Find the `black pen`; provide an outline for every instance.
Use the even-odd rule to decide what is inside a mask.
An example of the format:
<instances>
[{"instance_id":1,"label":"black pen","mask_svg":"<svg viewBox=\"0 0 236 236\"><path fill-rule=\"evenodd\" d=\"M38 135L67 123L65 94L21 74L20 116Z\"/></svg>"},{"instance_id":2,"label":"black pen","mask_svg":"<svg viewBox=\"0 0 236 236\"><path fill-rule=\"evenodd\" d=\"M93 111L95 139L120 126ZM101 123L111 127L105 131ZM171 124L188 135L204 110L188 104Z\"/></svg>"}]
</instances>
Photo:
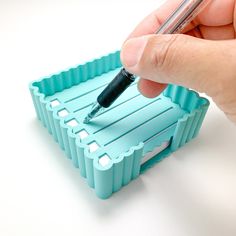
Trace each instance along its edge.
<instances>
[{"instance_id":1,"label":"black pen","mask_svg":"<svg viewBox=\"0 0 236 236\"><path fill-rule=\"evenodd\" d=\"M180 33L184 27L192 21L204 8L211 0L183 0L177 8L167 19L161 26L155 34L171 34ZM123 67L121 70L102 92L98 97L91 110L85 118L84 123L88 124L90 120L95 117L104 109L109 107L135 80L136 76L130 73Z\"/></svg>"}]
</instances>

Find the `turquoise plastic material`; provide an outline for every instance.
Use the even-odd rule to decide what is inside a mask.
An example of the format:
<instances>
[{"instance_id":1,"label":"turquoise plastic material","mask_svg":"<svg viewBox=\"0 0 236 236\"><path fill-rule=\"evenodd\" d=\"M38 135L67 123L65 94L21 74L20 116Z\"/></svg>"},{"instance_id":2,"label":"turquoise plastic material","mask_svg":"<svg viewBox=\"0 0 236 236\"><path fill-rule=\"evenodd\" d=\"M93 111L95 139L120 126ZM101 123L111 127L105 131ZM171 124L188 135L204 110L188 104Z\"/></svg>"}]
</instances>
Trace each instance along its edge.
<instances>
[{"instance_id":1,"label":"turquoise plastic material","mask_svg":"<svg viewBox=\"0 0 236 236\"><path fill-rule=\"evenodd\" d=\"M104 57L41 80L32 82L29 86L38 118L43 124L65 152L67 156L80 171L81 175L86 178L90 187L94 188L98 197L105 199L135 178L150 167L197 136L209 104L208 100L201 97L195 92L182 87L171 85L157 98L149 99L142 96L138 91L135 83L122 94L111 107L105 110L89 124L83 124L83 120L95 99L109 82L118 72L121 66L119 52L115 52ZM142 165L142 157L167 141L171 142L169 146L163 151ZM95 141L97 150L92 150ZM105 164L99 162L105 158Z\"/></svg>"}]
</instances>

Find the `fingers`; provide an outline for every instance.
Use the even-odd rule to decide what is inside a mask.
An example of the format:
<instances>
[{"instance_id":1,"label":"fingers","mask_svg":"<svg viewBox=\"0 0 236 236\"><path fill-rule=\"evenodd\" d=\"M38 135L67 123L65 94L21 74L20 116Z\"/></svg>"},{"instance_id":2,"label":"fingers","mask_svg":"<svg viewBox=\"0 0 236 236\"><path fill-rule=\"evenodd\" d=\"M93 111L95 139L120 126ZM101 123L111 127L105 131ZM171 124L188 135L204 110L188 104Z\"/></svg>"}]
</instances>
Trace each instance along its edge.
<instances>
[{"instance_id":1,"label":"fingers","mask_svg":"<svg viewBox=\"0 0 236 236\"><path fill-rule=\"evenodd\" d=\"M163 84L171 83L192 88L201 92L206 92L212 94L216 86L212 84L212 78L216 78L216 74L223 76L223 72L230 64L227 63L228 60L226 53L232 53L232 48L225 48L227 44L223 41L211 41L199 39L185 35L150 35L131 39L125 43L121 52L121 59L125 68L132 73L149 80ZM141 81L140 89L144 92L152 95L156 93L145 88L143 84L148 82ZM234 40L232 45L235 49L235 44ZM158 84L157 86L157 94L159 91ZM236 69L232 67L233 72Z\"/></svg>"},{"instance_id":2,"label":"fingers","mask_svg":"<svg viewBox=\"0 0 236 236\"><path fill-rule=\"evenodd\" d=\"M212 0L210 4L202 11L196 19L195 21L198 25L213 26L221 26L228 25L233 23L234 15L235 4L235 0L223 0L225 1L219 0Z\"/></svg>"},{"instance_id":3,"label":"fingers","mask_svg":"<svg viewBox=\"0 0 236 236\"><path fill-rule=\"evenodd\" d=\"M234 39L235 37L235 30L233 24L229 24L229 25L214 27L199 26L199 29L201 33L202 37L203 38L213 40L219 40Z\"/></svg>"},{"instance_id":4,"label":"fingers","mask_svg":"<svg viewBox=\"0 0 236 236\"><path fill-rule=\"evenodd\" d=\"M204 92L213 98L216 103L232 121L236 122L236 81L235 77L236 71L236 40L231 40L213 41L200 39L181 34L179 35L151 35L134 38L129 40L125 43L121 52L121 59L126 69L132 73L138 75L142 78L139 83L139 89L146 97L156 97L165 87L167 83L175 84L191 88L200 92Z\"/></svg>"},{"instance_id":5,"label":"fingers","mask_svg":"<svg viewBox=\"0 0 236 236\"><path fill-rule=\"evenodd\" d=\"M159 95L167 86L166 84L163 84L155 82L150 80L144 79L140 79L138 84L138 88L141 93L146 97L151 98L153 98Z\"/></svg>"},{"instance_id":6,"label":"fingers","mask_svg":"<svg viewBox=\"0 0 236 236\"><path fill-rule=\"evenodd\" d=\"M235 37L235 30L233 24L230 24L230 25L214 27L203 26L199 26L189 31L185 32L185 34L199 38L202 38L210 40L223 40L234 39Z\"/></svg>"},{"instance_id":7,"label":"fingers","mask_svg":"<svg viewBox=\"0 0 236 236\"><path fill-rule=\"evenodd\" d=\"M231 25L219 26L211 26L213 27L205 26L201 26L201 25L189 31L186 31L185 34L189 35L194 37L207 39L212 40L221 40L234 39L235 37L235 30L233 24L229 24Z\"/></svg>"}]
</instances>

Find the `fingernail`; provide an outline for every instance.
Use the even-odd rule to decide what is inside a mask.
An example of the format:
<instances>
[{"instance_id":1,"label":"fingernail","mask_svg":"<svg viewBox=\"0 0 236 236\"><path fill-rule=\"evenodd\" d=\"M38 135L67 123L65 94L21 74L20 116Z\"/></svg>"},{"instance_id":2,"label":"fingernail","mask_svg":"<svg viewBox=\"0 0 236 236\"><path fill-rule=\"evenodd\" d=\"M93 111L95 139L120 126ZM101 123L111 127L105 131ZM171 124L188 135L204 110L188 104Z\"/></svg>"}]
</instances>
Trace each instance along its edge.
<instances>
[{"instance_id":1,"label":"fingernail","mask_svg":"<svg viewBox=\"0 0 236 236\"><path fill-rule=\"evenodd\" d=\"M147 39L144 37L140 37L138 38L134 38L127 41L124 45L122 49L121 55L121 59L125 67L133 67L136 65L137 65L141 58L145 47L147 42Z\"/></svg>"}]
</instances>

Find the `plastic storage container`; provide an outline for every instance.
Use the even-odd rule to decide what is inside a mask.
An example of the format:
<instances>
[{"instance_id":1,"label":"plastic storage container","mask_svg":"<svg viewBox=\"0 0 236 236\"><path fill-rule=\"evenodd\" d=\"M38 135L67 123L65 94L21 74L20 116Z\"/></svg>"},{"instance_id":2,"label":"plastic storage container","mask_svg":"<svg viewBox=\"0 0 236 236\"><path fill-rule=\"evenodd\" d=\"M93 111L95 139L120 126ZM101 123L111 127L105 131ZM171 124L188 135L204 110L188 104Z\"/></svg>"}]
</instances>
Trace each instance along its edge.
<instances>
[{"instance_id":1,"label":"plastic storage container","mask_svg":"<svg viewBox=\"0 0 236 236\"><path fill-rule=\"evenodd\" d=\"M38 118L48 130L55 140L65 152L67 156L79 170L82 176L86 178L89 186L95 189L97 196L104 199L110 196L150 167L197 136L209 105L209 101L201 97L195 92L182 87L171 85L159 96L153 99L144 98L138 91L135 83L129 87L111 107L105 110L88 124L83 124L83 120L95 99L109 82L119 72L121 65L118 51L103 57L44 79L32 82L29 87Z\"/></svg>"}]
</instances>

